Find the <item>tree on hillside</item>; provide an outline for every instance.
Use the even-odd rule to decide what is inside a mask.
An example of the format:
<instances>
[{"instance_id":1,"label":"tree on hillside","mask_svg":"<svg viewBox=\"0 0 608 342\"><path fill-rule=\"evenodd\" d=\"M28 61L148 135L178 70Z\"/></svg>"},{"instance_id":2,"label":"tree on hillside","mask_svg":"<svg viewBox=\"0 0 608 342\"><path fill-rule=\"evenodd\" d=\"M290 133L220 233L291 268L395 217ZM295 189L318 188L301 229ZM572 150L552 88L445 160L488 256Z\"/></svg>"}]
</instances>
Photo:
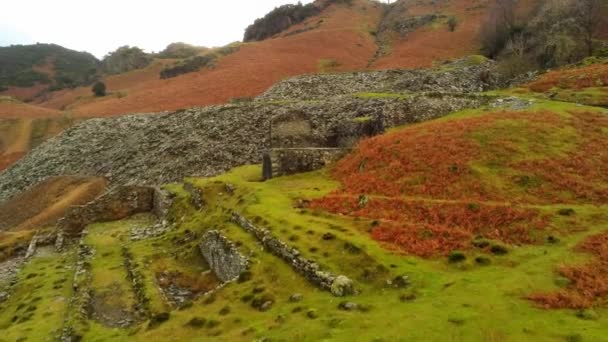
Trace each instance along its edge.
<instances>
[{"instance_id":1,"label":"tree on hillside","mask_svg":"<svg viewBox=\"0 0 608 342\"><path fill-rule=\"evenodd\" d=\"M575 4L575 9L574 14L581 32L582 38L584 40L587 50L587 55L590 56L593 54L593 40L602 18L601 12L602 8L602 0L577 0Z\"/></svg>"},{"instance_id":2,"label":"tree on hillside","mask_svg":"<svg viewBox=\"0 0 608 342\"><path fill-rule=\"evenodd\" d=\"M103 82L97 81L92 88L92 92L98 97L102 97L106 95L106 86Z\"/></svg>"},{"instance_id":3,"label":"tree on hillside","mask_svg":"<svg viewBox=\"0 0 608 342\"><path fill-rule=\"evenodd\" d=\"M490 11L481 31L482 50L486 56L494 58L502 51L511 39L513 34L521 30L516 21L516 0L497 0Z\"/></svg>"},{"instance_id":4,"label":"tree on hillside","mask_svg":"<svg viewBox=\"0 0 608 342\"><path fill-rule=\"evenodd\" d=\"M122 46L115 51L110 53L103 58L101 66L104 72L111 74L118 74L130 71L132 70L144 68L150 64L153 58L138 47Z\"/></svg>"}]
</instances>

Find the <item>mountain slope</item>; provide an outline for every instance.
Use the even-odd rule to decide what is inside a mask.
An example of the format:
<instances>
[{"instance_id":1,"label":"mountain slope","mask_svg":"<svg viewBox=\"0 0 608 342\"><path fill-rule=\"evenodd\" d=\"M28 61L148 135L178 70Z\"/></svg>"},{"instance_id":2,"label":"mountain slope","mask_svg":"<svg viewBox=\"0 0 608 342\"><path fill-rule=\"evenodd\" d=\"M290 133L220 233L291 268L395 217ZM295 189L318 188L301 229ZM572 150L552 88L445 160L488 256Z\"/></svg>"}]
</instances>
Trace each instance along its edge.
<instances>
[{"instance_id":1,"label":"mountain slope","mask_svg":"<svg viewBox=\"0 0 608 342\"><path fill-rule=\"evenodd\" d=\"M337 4L331 5L318 16L311 18L301 25L323 21L317 29L265 41L245 44L236 52L220 59L215 68L204 70L161 81L152 67L145 82L133 86L117 84L112 86L113 77L107 79L109 91L124 92L127 96L120 98L111 97L84 104L74 104L71 108L86 115L102 116L138 112L173 110L195 106L224 103L232 98L256 96L281 79L291 76L306 73L315 73L323 69L334 71L342 71L363 69L376 50L375 43L366 28L375 26L380 16L380 6L365 0L356 0L352 6ZM76 98L75 93L82 95L90 92L85 87L65 94L53 94L39 105L57 109L69 104L69 101L58 100L62 97Z\"/></svg>"},{"instance_id":2,"label":"mountain slope","mask_svg":"<svg viewBox=\"0 0 608 342\"><path fill-rule=\"evenodd\" d=\"M89 84L93 81L96 75L98 60L90 54L71 50L52 44L38 44L29 46L17 45L6 47L0 47L0 93L5 91L4 95L24 95L18 89L38 86L37 90L48 89L59 89Z\"/></svg>"}]
</instances>

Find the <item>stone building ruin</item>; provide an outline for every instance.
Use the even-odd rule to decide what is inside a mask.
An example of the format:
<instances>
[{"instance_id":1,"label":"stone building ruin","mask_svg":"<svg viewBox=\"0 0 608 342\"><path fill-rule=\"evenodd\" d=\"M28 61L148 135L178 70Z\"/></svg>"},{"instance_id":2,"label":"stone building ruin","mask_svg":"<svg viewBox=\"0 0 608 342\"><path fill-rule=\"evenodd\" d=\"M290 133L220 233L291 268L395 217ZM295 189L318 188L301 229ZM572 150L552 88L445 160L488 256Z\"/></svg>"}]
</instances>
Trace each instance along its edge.
<instances>
[{"instance_id":1,"label":"stone building ruin","mask_svg":"<svg viewBox=\"0 0 608 342\"><path fill-rule=\"evenodd\" d=\"M265 180L284 175L313 171L335 162L346 154L360 139L380 134L385 131L385 125L382 116L370 117L358 117L345 119L327 120L317 120L313 117L300 110L294 110L271 117L269 125L269 146L263 153L263 176Z\"/></svg>"}]
</instances>

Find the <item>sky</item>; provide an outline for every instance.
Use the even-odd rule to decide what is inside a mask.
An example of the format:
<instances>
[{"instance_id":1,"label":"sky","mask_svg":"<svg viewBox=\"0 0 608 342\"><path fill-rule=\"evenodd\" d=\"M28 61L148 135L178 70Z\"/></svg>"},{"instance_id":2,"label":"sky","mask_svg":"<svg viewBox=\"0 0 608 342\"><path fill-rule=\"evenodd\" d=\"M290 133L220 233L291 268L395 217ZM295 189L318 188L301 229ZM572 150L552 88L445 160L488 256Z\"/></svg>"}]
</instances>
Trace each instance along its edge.
<instances>
[{"instance_id":1,"label":"sky","mask_svg":"<svg viewBox=\"0 0 608 342\"><path fill-rule=\"evenodd\" d=\"M90 52L99 58L123 45L137 46L149 52L158 52L173 42L183 42L195 45L211 47L222 46L242 39L245 28L256 19L263 16L277 6L289 3L298 3L294 0L175 0L165 1L145 0L5 0L0 11L0 47L16 44L55 43L74 50ZM301 3L309 3L313 0L302 0Z\"/></svg>"}]
</instances>

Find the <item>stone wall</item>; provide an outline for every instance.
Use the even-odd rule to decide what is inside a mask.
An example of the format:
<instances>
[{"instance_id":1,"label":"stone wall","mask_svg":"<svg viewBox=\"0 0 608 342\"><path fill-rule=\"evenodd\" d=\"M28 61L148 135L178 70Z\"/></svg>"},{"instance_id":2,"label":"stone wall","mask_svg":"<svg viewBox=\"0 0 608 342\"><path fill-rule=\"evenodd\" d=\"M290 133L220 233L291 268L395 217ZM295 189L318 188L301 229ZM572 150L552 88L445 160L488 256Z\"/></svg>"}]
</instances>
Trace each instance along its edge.
<instances>
[{"instance_id":1,"label":"stone wall","mask_svg":"<svg viewBox=\"0 0 608 342\"><path fill-rule=\"evenodd\" d=\"M153 209L153 213L160 219L168 217L169 211L173 203L174 194L162 188L157 187L154 188Z\"/></svg>"},{"instance_id":2,"label":"stone wall","mask_svg":"<svg viewBox=\"0 0 608 342\"><path fill-rule=\"evenodd\" d=\"M133 186L123 186L115 189L99 197L93 201L85 205L72 207L67 210L65 216L59 221L58 226L67 237L77 237L87 225L96 222L103 222L119 220L138 213L154 211L154 197L155 191L153 187Z\"/></svg>"},{"instance_id":3,"label":"stone wall","mask_svg":"<svg viewBox=\"0 0 608 342\"><path fill-rule=\"evenodd\" d=\"M218 231L208 231L203 237L202 241L199 246L202 254L208 263L211 269L222 282L228 282L236 280L248 267L248 262L246 257L242 256L235 245Z\"/></svg>"},{"instance_id":4,"label":"stone wall","mask_svg":"<svg viewBox=\"0 0 608 342\"><path fill-rule=\"evenodd\" d=\"M345 155L350 150L339 148L288 148L286 149L274 149L267 152L270 157L270 162L263 165L264 168L271 168L272 173L268 173L269 170L263 169L263 175L268 175L272 176L264 179L303 172L308 172L320 169L335 162Z\"/></svg>"},{"instance_id":5,"label":"stone wall","mask_svg":"<svg viewBox=\"0 0 608 342\"><path fill-rule=\"evenodd\" d=\"M236 213L232 213L232 221L251 234L261 243L266 250L290 264L295 271L303 276L313 284L324 290L330 291L334 296L344 296L354 293L353 283L348 277L341 275L337 276L329 272L321 271L318 264L301 256L300 251L288 245L272 235L267 229L257 227L250 222L244 217Z\"/></svg>"}]
</instances>

